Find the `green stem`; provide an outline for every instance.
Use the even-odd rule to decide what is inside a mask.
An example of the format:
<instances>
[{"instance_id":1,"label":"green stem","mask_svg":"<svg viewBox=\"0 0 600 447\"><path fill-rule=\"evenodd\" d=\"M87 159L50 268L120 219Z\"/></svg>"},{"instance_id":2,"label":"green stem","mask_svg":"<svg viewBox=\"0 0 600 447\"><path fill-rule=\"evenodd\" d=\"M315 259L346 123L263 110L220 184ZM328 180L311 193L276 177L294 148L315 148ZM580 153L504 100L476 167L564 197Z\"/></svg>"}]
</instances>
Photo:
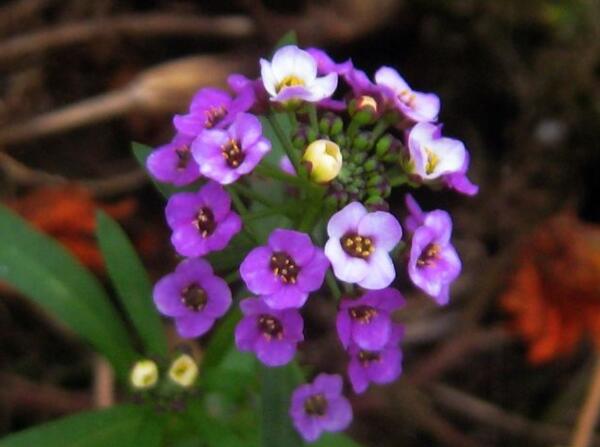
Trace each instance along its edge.
<instances>
[{"instance_id":1,"label":"green stem","mask_svg":"<svg viewBox=\"0 0 600 447\"><path fill-rule=\"evenodd\" d=\"M307 105L307 109L309 117L309 119L311 127L314 131L318 133L319 129L316 106L311 103Z\"/></svg>"},{"instance_id":2,"label":"green stem","mask_svg":"<svg viewBox=\"0 0 600 447\"><path fill-rule=\"evenodd\" d=\"M340 300L341 295L341 291L333 274L331 270L328 270L326 276L326 281L329 288L332 294L336 301Z\"/></svg>"},{"instance_id":3,"label":"green stem","mask_svg":"<svg viewBox=\"0 0 600 447\"><path fill-rule=\"evenodd\" d=\"M293 128L293 129L297 129L298 125L298 124L295 112L293 111L288 111L287 115L288 115L290 122Z\"/></svg>"},{"instance_id":4,"label":"green stem","mask_svg":"<svg viewBox=\"0 0 600 447\"><path fill-rule=\"evenodd\" d=\"M229 185L228 190L235 193L242 195L250 199L255 200L271 208L278 208L279 204L266 197L250 188L239 183L234 183L236 184ZM231 196L233 201L235 194Z\"/></svg>"},{"instance_id":5,"label":"green stem","mask_svg":"<svg viewBox=\"0 0 600 447\"><path fill-rule=\"evenodd\" d=\"M230 186L231 187L227 187L227 190L238 213L242 216L246 215L248 211L246 207L243 202L234 188Z\"/></svg>"},{"instance_id":6,"label":"green stem","mask_svg":"<svg viewBox=\"0 0 600 447\"><path fill-rule=\"evenodd\" d=\"M360 129L361 125L360 121L355 119L352 119L348 127L347 132L348 142L351 142L357 134L359 129Z\"/></svg>"},{"instance_id":7,"label":"green stem","mask_svg":"<svg viewBox=\"0 0 600 447\"><path fill-rule=\"evenodd\" d=\"M304 177L305 175L305 169L301 166L299 154L293 145L289 137L281 126L278 120L273 114L268 115L268 119L272 126L277 136L281 143L283 148L299 176Z\"/></svg>"},{"instance_id":8,"label":"green stem","mask_svg":"<svg viewBox=\"0 0 600 447\"><path fill-rule=\"evenodd\" d=\"M312 186L307 180L294 176L290 175L275 167L263 161L262 163L255 168L255 172L258 174L293 185L304 188L308 186Z\"/></svg>"},{"instance_id":9,"label":"green stem","mask_svg":"<svg viewBox=\"0 0 600 447\"><path fill-rule=\"evenodd\" d=\"M408 183L408 179L406 175L402 174L396 176L389 179L389 182L391 187L395 187Z\"/></svg>"},{"instance_id":10,"label":"green stem","mask_svg":"<svg viewBox=\"0 0 600 447\"><path fill-rule=\"evenodd\" d=\"M224 280L229 284L230 284L236 281L240 278L240 274L238 270L236 270L223 277Z\"/></svg>"},{"instance_id":11,"label":"green stem","mask_svg":"<svg viewBox=\"0 0 600 447\"><path fill-rule=\"evenodd\" d=\"M377 141L383 134L388 128L390 124L387 120L383 119L379 121L378 121L371 133L371 137L370 139L368 148L370 149L374 146Z\"/></svg>"}]
</instances>

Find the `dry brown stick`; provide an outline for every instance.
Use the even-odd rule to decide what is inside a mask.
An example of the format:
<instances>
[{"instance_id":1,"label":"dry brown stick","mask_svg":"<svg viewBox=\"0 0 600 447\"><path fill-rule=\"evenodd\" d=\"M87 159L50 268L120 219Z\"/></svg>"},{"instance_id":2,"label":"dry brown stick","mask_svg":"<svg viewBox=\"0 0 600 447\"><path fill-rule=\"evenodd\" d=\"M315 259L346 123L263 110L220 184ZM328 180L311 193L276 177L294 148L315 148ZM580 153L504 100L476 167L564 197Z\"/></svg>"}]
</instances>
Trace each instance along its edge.
<instances>
[{"instance_id":1,"label":"dry brown stick","mask_svg":"<svg viewBox=\"0 0 600 447\"><path fill-rule=\"evenodd\" d=\"M21 410L48 413L56 415L76 412L91 408L92 402L88 393L64 390L53 385L36 383L17 375L3 372L0 375L0 382L3 384L0 388L0 399L12 408Z\"/></svg>"},{"instance_id":2,"label":"dry brown stick","mask_svg":"<svg viewBox=\"0 0 600 447\"><path fill-rule=\"evenodd\" d=\"M459 333L437 349L410 369L407 374L407 379L415 385L419 386L427 383L441 376L444 372L462 362L471 354L475 351L481 351L494 347L501 346L511 341L513 339L504 327L496 327L491 329L466 331Z\"/></svg>"},{"instance_id":3,"label":"dry brown stick","mask_svg":"<svg viewBox=\"0 0 600 447\"><path fill-rule=\"evenodd\" d=\"M108 362L103 358L97 355L94 357L94 386L93 384L94 406L97 408L107 408L114 404L115 397L114 394L114 374L112 369Z\"/></svg>"},{"instance_id":4,"label":"dry brown stick","mask_svg":"<svg viewBox=\"0 0 600 447\"><path fill-rule=\"evenodd\" d=\"M0 34L5 33L14 29L20 24L22 24L23 20L34 15L46 6L49 0L16 0L0 8Z\"/></svg>"},{"instance_id":5,"label":"dry brown stick","mask_svg":"<svg viewBox=\"0 0 600 447\"><path fill-rule=\"evenodd\" d=\"M192 94L202 86L210 84L223 85L228 74L235 71L246 71L249 59L243 57L230 55L212 56L205 55L180 59L162 64L144 71L125 88L89 99L42 115L23 123L4 127L0 131L0 146L26 141L68 130L122 115L133 109L139 109L151 113L167 112L171 113L185 108Z\"/></svg>"},{"instance_id":6,"label":"dry brown stick","mask_svg":"<svg viewBox=\"0 0 600 447\"><path fill-rule=\"evenodd\" d=\"M175 15L171 13L155 13L153 14L135 14L94 20L76 23L71 23L16 37L0 42L0 65L12 62L16 59L43 53L61 47L75 45L115 36L140 37L146 37L166 35L207 35L213 37L222 37L237 38L250 37L255 31L254 22L245 16L224 16L204 17L189 15Z\"/></svg>"},{"instance_id":7,"label":"dry brown stick","mask_svg":"<svg viewBox=\"0 0 600 447\"><path fill-rule=\"evenodd\" d=\"M595 427L597 423L598 417L600 410L600 356L597 356L594 368L589 392L579 415L576 428L571 441L571 447L586 447L590 446Z\"/></svg>"},{"instance_id":8,"label":"dry brown stick","mask_svg":"<svg viewBox=\"0 0 600 447\"><path fill-rule=\"evenodd\" d=\"M496 428L519 438L532 440L545 446L549 445L564 444L569 440L570 432L568 428L554 425L534 422L522 416L509 412L479 398L442 384L434 384L430 389L432 397L439 405L465 417L470 421ZM595 436L592 446L600 446L600 439Z\"/></svg>"}]
</instances>

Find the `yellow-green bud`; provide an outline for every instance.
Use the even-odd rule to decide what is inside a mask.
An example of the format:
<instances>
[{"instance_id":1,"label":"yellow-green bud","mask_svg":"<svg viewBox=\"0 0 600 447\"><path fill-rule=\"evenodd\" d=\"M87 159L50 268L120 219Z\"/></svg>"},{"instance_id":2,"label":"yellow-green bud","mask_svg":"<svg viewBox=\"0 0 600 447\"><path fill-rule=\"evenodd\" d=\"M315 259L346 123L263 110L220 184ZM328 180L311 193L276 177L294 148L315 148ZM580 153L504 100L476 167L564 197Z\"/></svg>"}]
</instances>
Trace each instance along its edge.
<instances>
[{"instance_id":1,"label":"yellow-green bud","mask_svg":"<svg viewBox=\"0 0 600 447\"><path fill-rule=\"evenodd\" d=\"M303 161L310 163L310 176L312 180L318 183L324 183L333 180L339 173L342 167L342 155L339 146L331 141L322 139L315 141L308 146L305 151L303 157Z\"/></svg>"},{"instance_id":2,"label":"yellow-green bud","mask_svg":"<svg viewBox=\"0 0 600 447\"><path fill-rule=\"evenodd\" d=\"M146 358L145 360L141 360L135 363L132 368L130 374L130 382L133 387L140 390L149 389L155 386L158 380L159 373L158 372L158 368L155 362Z\"/></svg>"},{"instance_id":3,"label":"yellow-green bud","mask_svg":"<svg viewBox=\"0 0 600 447\"><path fill-rule=\"evenodd\" d=\"M198 366L192 357L187 354L182 354L173 361L168 372L169 377L172 381L181 386L186 388L193 385L198 375Z\"/></svg>"}]
</instances>

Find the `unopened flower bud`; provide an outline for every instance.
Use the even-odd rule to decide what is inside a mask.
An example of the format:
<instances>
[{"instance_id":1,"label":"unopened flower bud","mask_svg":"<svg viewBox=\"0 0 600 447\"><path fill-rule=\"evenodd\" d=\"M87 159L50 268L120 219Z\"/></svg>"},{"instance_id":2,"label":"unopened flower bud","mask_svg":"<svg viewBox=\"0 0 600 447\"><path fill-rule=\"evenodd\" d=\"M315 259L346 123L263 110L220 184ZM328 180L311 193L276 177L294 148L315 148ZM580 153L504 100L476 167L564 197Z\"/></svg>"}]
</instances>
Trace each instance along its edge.
<instances>
[{"instance_id":1,"label":"unopened flower bud","mask_svg":"<svg viewBox=\"0 0 600 447\"><path fill-rule=\"evenodd\" d=\"M374 171L377 168L378 164L377 160L373 158L369 158L363 165L366 172Z\"/></svg>"},{"instance_id":2,"label":"unopened flower bud","mask_svg":"<svg viewBox=\"0 0 600 447\"><path fill-rule=\"evenodd\" d=\"M378 109L376 100L373 97L364 95L352 101L350 105L349 111L351 116L362 124L370 124L374 122L378 115Z\"/></svg>"},{"instance_id":3,"label":"unopened flower bud","mask_svg":"<svg viewBox=\"0 0 600 447\"><path fill-rule=\"evenodd\" d=\"M187 354L182 354L173 361L168 372L169 378L174 382L182 387L187 388L193 385L198 375L198 366L192 357Z\"/></svg>"},{"instance_id":4,"label":"unopened flower bud","mask_svg":"<svg viewBox=\"0 0 600 447\"><path fill-rule=\"evenodd\" d=\"M354 139L352 143L352 147L356 150L361 151L366 149L369 144L369 139L370 141L369 135L363 132L364 133L359 133Z\"/></svg>"},{"instance_id":5,"label":"unopened flower bud","mask_svg":"<svg viewBox=\"0 0 600 447\"><path fill-rule=\"evenodd\" d=\"M303 156L303 161L310 163L310 173L311 179L318 183L323 183L328 182L337 177L342 167L342 155L338 145L328 140L317 140L310 144L306 149Z\"/></svg>"},{"instance_id":6,"label":"unopened flower bud","mask_svg":"<svg viewBox=\"0 0 600 447\"><path fill-rule=\"evenodd\" d=\"M377 141L375 148L376 152L376 155L380 158L384 157L388 152L390 149L392 142L392 136L388 134L387 134L383 136Z\"/></svg>"},{"instance_id":7,"label":"unopened flower bud","mask_svg":"<svg viewBox=\"0 0 600 447\"><path fill-rule=\"evenodd\" d=\"M135 363L132 368L130 374L130 382L133 387L140 390L147 389L154 387L158 380L158 368L155 362L148 359L144 359Z\"/></svg>"},{"instance_id":8,"label":"unopened flower bud","mask_svg":"<svg viewBox=\"0 0 600 447\"><path fill-rule=\"evenodd\" d=\"M336 136L342 132L344 124L342 119L340 117L336 116L331 126L330 133L331 136Z\"/></svg>"}]
</instances>

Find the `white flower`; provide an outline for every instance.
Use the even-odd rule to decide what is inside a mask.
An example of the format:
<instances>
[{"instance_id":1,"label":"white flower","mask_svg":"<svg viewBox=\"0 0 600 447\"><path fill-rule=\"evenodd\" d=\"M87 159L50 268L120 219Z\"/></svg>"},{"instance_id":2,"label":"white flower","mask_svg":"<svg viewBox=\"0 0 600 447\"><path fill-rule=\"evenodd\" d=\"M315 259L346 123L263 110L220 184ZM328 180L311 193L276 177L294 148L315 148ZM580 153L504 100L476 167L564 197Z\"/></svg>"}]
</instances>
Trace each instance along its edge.
<instances>
[{"instance_id":1,"label":"white flower","mask_svg":"<svg viewBox=\"0 0 600 447\"><path fill-rule=\"evenodd\" d=\"M174 360L169 369L168 375L172 381L185 388L189 387L194 384L198 375L198 367L194 360L190 355L182 354Z\"/></svg>"},{"instance_id":2,"label":"white flower","mask_svg":"<svg viewBox=\"0 0 600 447\"><path fill-rule=\"evenodd\" d=\"M157 383L158 377L158 368L155 362L146 358L145 360L141 360L135 363L130 372L130 382L133 387L137 389L148 389L153 387Z\"/></svg>"},{"instance_id":3,"label":"white flower","mask_svg":"<svg viewBox=\"0 0 600 447\"><path fill-rule=\"evenodd\" d=\"M285 102L292 100L300 100L310 102L316 102L332 96L337 86L338 77L336 73L331 73L317 79L317 64L314 58L307 52L293 45L281 47L275 54L271 62L264 59L260 59L262 82L272 101Z\"/></svg>"},{"instance_id":4,"label":"white flower","mask_svg":"<svg viewBox=\"0 0 600 447\"><path fill-rule=\"evenodd\" d=\"M315 141L308 146L305 151L303 157L303 161L310 162L311 166L310 171L310 175L313 180L318 183L324 183L333 180L340 172L342 165L342 155L338 145L328 140L321 139Z\"/></svg>"}]
</instances>

